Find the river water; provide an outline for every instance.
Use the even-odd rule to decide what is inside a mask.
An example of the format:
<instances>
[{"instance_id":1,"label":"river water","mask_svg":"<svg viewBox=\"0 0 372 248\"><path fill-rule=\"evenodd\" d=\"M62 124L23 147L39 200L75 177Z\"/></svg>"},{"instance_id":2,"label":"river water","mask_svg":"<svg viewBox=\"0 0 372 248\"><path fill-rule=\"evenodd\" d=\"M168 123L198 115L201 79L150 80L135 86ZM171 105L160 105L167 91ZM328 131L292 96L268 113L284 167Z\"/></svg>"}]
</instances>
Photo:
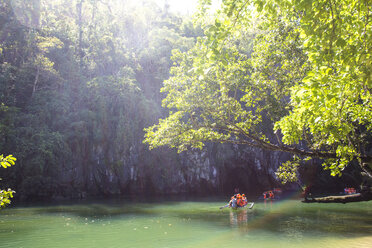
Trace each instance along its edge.
<instances>
[{"instance_id":1,"label":"river water","mask_svg":"<svg viewBox=\"0 0 372 248\"><path fill-rule=\"evenodd\" d=\"M62 247L75 248L86 247L93 248L97 247L106 248L145 248L149 247L170 248L184 247L203 248L216 247L220 248L239 247L270 248L282 247L289 248L294 247L339 248L348 247L365 248L372 247L372 202L366 202L343 204L305 204L298 201L291 200L274 203L268 202L256 203L252 209L241 209L235 211L227 208L219 210L226 203L219 201L174 201L143 203L123 200L119 201L104 201L93 203L83 202L72 204L41 206L16 207L0 210L0 247L19 248L57 248Z\"/></svg>"}]
</instances>

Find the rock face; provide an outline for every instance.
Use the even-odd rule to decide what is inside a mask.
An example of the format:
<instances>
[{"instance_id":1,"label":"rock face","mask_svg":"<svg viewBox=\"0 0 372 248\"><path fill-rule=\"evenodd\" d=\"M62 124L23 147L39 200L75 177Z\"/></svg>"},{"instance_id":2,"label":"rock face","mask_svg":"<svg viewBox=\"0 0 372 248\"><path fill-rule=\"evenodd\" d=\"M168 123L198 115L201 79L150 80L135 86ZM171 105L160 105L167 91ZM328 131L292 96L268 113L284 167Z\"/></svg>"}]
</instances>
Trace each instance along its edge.
<instances>
[{"instance_id":1,"label":"rock face","mask_svg":"<svg viewBox=\"0 0 372 248\"><path fill-rule=\"evenodd\" d=\"M115 161L112 157L106 157L101 147L95 147L94 157L88 163L84 163L70 170L63 170L59 177L59 188L53 196L67 198L76 198L97 195L122 195L145 194L157 195L162 194L189 194L206 195L231 194L236 188L249 195L259 195L262 191L267 190L279 185L274 173L276 169L289 155L279 152L269 152L244 146L219 144L209 144L202 150L193 149L179 154L173 150L162 148L149 152L143 144L130 147L128 155Z\"/></svg>"}]
</instances>

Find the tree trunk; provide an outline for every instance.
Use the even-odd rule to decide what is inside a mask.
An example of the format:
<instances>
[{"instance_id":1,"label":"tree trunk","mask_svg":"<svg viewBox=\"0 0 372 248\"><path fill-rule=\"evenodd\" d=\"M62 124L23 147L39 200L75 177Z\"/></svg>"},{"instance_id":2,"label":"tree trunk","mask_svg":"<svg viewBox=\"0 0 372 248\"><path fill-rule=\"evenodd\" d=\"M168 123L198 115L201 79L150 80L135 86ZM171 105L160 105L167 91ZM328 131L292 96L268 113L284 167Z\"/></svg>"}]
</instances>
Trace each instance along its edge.
<instances>
[{"instance_id":1,"label":"tree trunk","mask_svg":"<svg viewBox=\"0 0 372 248\"><path fill-rule=\"evenodd\" d=\"M40 68L41 67L37 66L37 71L33 85L33 89L31 97L33 97L36 91L39 78L40 72Z\"/></svg>"},{"instance_id":2,"label":"tree trunk","mask_svg":"<svg viewBox=\"0 0 372 248\"><path fill-rule=\"evenodd\" d=\"M305 203L345 203L354 202L367 201L372 200L372 193L370 192L364 192L360 193L349 195L334 196L320 197L307 197L302 201Z\"/></svg>"},{"instance_id":3,"label":"tree trunk","mask_svg":"<svg viewBox=\"0 0 372 248\"><path fill-rule=\"evenodd\" d=\"M372 171L371 167L369 163L360 163L361 168L363 171L365 176L367 176L372 179Z\"/></svg>"}]
</instances>

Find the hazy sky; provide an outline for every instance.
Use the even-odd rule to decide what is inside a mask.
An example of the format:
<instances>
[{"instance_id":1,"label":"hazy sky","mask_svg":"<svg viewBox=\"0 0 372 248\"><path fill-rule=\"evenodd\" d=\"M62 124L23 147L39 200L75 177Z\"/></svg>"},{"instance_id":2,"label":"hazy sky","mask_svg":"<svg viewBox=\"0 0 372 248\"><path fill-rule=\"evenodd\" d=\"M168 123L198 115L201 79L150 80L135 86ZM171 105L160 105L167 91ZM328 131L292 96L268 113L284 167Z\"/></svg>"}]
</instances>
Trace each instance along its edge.
<instances>
[{"instance_id":1,"label":"hazy sky","mask_svg":"<svg viewBox=\"0 0 372 248\"><path fill-rule=\"evenodd\" d=\"M167 0L168 4L170 5L170 9L177 12L187 13L187 12L191 13L194 12L197 6L197 0ZM160 4L164 4L164 1L166 0L157 0L155 1L162 3Z\"/></svg>"},{"instance_id":2,"label":"hazy sky","mask_svg":"<svg viewBox=\"0 0 372 248\"><path fill-rule=\"evenodd\" d=\"M170 8L172 11L184 13L193 13L196 9L198 1L199 0L153 0L160 6L164 6L164 3L167 1L170 6ZM212 6L217 7L219 2L221 2L221 0L212 0L213 3Z\"/></svg>"},{"instance_id":3,"label":"hazy sky","mask_svg":"<svg viewBox=\"0 0 372 248\"><path fill-rule=\"evenodd\" d=\"M160 7L164 7L166 1L169 5L170 11L173 12L184 14L193 14L196 10L198 4L198 0L125 0L129 2L127 2L135 5L138 4L148 1L152 1L156 3ZM17 8L17 6L19 2L19 0L11 0L11 4L13 5L15 12L19 20L23 23L23 19L24 20L28 19L28 9ZM215 9L219 7L222 0L212 0L212 5L211 10ZM70 0L63 0L66 1L72 1ZM25 22L24 25L28 25ZM53 1L55 0L51 0L49 1ZM121 0L119 0L120 3ZM43 0L46 1L48 0Z\"/></svg>"}]
</instances>

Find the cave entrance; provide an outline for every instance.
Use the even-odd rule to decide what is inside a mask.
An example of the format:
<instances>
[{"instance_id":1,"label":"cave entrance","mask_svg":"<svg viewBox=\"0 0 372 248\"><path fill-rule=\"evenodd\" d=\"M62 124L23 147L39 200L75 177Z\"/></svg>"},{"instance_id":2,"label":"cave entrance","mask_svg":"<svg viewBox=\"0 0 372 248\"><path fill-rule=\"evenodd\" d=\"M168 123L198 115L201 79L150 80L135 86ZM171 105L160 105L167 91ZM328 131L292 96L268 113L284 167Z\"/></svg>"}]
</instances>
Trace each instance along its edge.
<instances>
[{"instance_id":1,"label":"cave entrance","mask_svg":"<svg viewBox=\"0 0 372 248\"><path fill-rule=\"evenodd\" d=\"M227 194L234 194L235 189L239 189L239 193L244 193L248 196L257 196L262 192L262 188L259 182L258 177L255 172L248 168L244 168L238 167L240 168L230 168L232 169L227 168L224 174L223 181L222 179L223 192Z\"/></svg>"}]
</instances>

